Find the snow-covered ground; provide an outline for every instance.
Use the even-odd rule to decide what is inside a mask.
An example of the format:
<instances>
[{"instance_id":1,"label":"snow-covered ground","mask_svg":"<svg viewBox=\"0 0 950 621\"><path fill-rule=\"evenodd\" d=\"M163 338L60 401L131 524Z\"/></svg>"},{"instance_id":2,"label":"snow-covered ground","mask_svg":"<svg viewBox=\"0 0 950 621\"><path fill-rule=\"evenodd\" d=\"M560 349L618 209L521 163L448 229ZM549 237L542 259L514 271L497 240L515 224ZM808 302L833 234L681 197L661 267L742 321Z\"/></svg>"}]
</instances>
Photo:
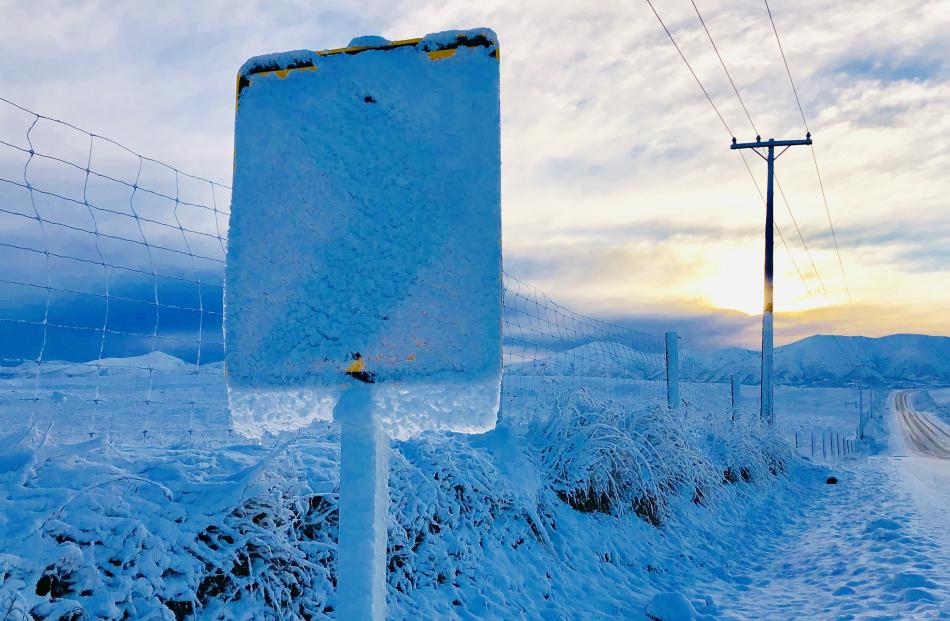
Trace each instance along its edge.
<instances>
[{"instance_id":1,"label":"snow-covered ground","mask_svg":"<svg viewBox=\"0 0 950 621\"><path fill-rule=\"evenodd\" d=\"M819 387L775 386L774 393L777 433L794 445L797 433L799 453L811 456L812 438L815 443L816 457L820 457L823 437L830 455L831 438L836 434L841 438L857 438L861 397L858 388L846 387ZM865 390L863 396L863 408L874 417L881 417L888 392L884 389ZM759 386L743 386L741 403L744 411L753 415L759 410Z\"/></svg>"},{"instance_id":2,"label":"snow-covered ground","mask_svg":"<svg viewBox=\"0 0 950 621\"><path fill-rule=\"evenodd\" d=\"M219 443L229 435L230 422L223 362L195 366L162 352L153 352L142 356L127 358L108 358L87 363L44 362L39 372L35 363L26 363L13 367L0 367L0 428L3 432L24 431L34 425L44 430L51 425L58 442L79 442L101 435L121 444L167 445L188 442Z\"/></svg>"},{"instance_id":3,"label":"snow-covered ground","mask_svg":"<svg viewBox=\"0 0 950 621\"><path fill-rule=\"evenodd\" d=\"M950 388L940 388L938 389L930 389L926 391L934 403L934 414L941 418L945 422L950 423Z\"/></svg>"},{"instance_id":4,"label":"snow-covered ground","mask_svg":"<svg viewBox=\"0 0 950 621\"><path fill-rule=\"evenodd\" d=\"M774 533L762 550L750 549L751 555L766 559L752 578L751 588L739 592L734 600L734 610L744 618L781 619L950 619L950 494L950 461L919 455L907 442L890 399L885 414L871 429L886 434L887 448L879 455L835 465L833 473L839 480L838 485L826 485L822 493L802 499L801 511L782 525L766 524Z\"/></svg>"},{"instance_id":5,"label":"snow-covered ground","mask_svg":"<svg viewBox=\"0 0 950 621\"><path fill-rule=\"evenodd\" d=\"M950 388L941 388L937 389L932 389L928 390L933 399L939 404L943 406L950 405Z\"/></svg>"},{"instance_id":6,"label":"snow-covered ground","mask_svg":"<svg viewBox=\"0 0 950 621\"><path fill-rule=\"evenodd\" d=\"M430 434L394 445L392 464L388 594L392 618L533 619L661 619L950 619L950 543L947 536L947 480L927 461L911 453L883 409L869 429L891 443L881 454L821 466L798 458L754 425L754 408L744 406L736 425L697 404L675 416L653 407L635 408L636 398L659 395L659 385L626 386L627 400L611 407L578 393L563 380L515 394L537 407L535 420L503 418L500 429L481 435ZM0 609L10 619L68 619L74 610L95 618L279 618L333 618L339 436L327 425L249 445L229 433L214 392L221 375L200 390L197 403L164 420L169 436L141 435L141 375L119 371L133 364L115 364L99 391L128 392L126 402L99 407L119 430L110 436L74 434L64 413L95 392L96 376L79 365L65 365L40 385L44 400L59 392L59 419L40 419L30 431L24 426L33 402L5 400L0 457ZM853 429L856 421L852 390L780 388L779 422ZM31 397L30 376L10 373L4 381ZM830 473L840 478L837 486L824 483ZM181 432L190 424L204 436Z\"/></svg>"},{"instance_id":7,"label":"snow-covered ground","mask_svg":"<svg viewBox=\"0 0 950 621\"><path fill-rule=\"evenodd\" d=\"M770 534L753 538L745 552L757 560L745 586L729 594L730 610L743 619L950 619L950 548L945 544L946 522L933 522L928 515L920 514L916 495L907 491L902 467L890 456L877 456L834 470L840 482L803 496L797 512L785 516L785 523L757 522Z\"/></svg>"}]
</instances>

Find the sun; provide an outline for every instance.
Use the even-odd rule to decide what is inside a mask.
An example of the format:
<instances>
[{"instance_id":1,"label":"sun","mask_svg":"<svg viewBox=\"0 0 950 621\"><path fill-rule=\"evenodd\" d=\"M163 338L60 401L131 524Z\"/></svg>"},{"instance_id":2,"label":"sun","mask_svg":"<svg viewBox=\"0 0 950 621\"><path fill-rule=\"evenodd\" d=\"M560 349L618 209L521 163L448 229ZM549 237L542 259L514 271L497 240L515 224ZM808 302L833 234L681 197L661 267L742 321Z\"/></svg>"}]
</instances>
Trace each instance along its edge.
<instances>
[{"instance_id":1,"label":"sun","mask_svg":"<svg viewBox=\"0 0 950 621\"><path fill-rule=\"evenodd\" d=\"M698 280L703 303L714 308L740 311L749 315L761 315L763 307L764 273L762 251L750 246L714 247L707 250ZM776 312L803 312L827 306L827 301L807 289L787 256L782 256L776 253L774 299Z\"/></svg>"}]
</instances>

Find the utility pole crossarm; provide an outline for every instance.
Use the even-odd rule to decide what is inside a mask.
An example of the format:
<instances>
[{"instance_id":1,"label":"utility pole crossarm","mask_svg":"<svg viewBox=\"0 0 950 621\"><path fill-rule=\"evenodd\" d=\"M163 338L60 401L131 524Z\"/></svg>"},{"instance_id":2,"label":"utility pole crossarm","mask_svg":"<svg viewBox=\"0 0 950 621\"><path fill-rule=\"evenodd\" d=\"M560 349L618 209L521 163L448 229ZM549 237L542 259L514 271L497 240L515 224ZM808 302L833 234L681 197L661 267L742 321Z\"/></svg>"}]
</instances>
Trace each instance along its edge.
<instances>
[{"instance_id":1,"label":"utility pole crossarm","mask_svg":"<svg viewBox=\"0 0 950 621\"><path fill-rule=\"evenodd\" d=\"M772 147L811 145L812 141L809 132L805 139L777 140L771 139L765 141L758 139L756 142L738 143L734 137L730 148L734 150L737 149L750 149Z\"/></svg>"}]
</instances>

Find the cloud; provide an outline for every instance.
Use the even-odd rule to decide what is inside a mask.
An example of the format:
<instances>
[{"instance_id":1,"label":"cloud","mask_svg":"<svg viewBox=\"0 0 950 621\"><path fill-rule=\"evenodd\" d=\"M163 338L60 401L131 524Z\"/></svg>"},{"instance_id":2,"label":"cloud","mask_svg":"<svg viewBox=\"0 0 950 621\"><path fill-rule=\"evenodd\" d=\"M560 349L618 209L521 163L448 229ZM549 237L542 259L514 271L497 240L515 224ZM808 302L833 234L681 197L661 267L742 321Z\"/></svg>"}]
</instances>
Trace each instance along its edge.
<instances>
[{"instance_id":1,"label":"cloud","mask_svg":"<svg viewBox=\"0 0 950 621\"><path fill-rule=\"evenodd\" d=\"M6 62L4 96L110 137L185 170L228 183L231 167L235 70L247 57L268 51L343 46L353 35L377 33L396 39L442 29L490 25L500 34L502 49L504 243L506 268L578 310L660 327L665 317L702 342L751 344L757 319L728 309L750 307L760 294L763 204L740 158L728 150L728 136L644 3L566 2L369 2L356 6L304 2L192 3L180 2L104 3L3 3L0 50ZM854 301L849 308L810 154L804 149L790 151L779 160L779 178L812 257L807 256L781 199L776 216L808 285L803 285L778 239L777 287L786 310L810 308L803 316L782 315L777 327L780 339L821 328L827 310L844 330L950 333L944 309L949 307L947 246L950 209L946 171L950 156L950 119L947 115L950 11L943 1L875 0L855 6L830 0L807 3L777 2L772 6L807 115ZM761 5L729 0L698 3L759 129L767 136L797 136L805 132ZM661 3L659 10L733 130L740 138L753 135L689 3ZM24 139L23 119L0 114L0 139L13 142ZM0 150L0 177L15 177L23 171ZM758 184L764 188L764 165L754 157L748 161ZM49 138L43 142L80 152L83 146ZM0 220L0 238L14 236L9 219ZM138 265L141 254L125 252ZM121 205L118 195L102 200Z\"/></svg>"}]
</instances>

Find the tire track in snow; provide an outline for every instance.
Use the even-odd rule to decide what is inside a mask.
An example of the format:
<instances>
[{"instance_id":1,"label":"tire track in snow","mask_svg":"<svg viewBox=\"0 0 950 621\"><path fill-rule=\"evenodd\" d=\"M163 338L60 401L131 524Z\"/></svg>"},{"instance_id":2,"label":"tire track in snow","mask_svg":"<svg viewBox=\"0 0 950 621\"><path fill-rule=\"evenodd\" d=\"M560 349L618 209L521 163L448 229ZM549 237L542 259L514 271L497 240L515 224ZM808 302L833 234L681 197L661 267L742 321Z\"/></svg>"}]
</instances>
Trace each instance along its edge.
<instances>
[{"instance_id":1,"label":"tire track in snow","mask_svg":"<svg viewBox=\"0 0 950 621\"><path fill-rule=\"evenodd\" d=\"M950 428L935 419L928 413L915 410L908 400L913 391L902 391L895 394L895 405L905 438L909 441L911 447L921 454L940 459L950 460Z\"/></svg>"}]
</instances>

